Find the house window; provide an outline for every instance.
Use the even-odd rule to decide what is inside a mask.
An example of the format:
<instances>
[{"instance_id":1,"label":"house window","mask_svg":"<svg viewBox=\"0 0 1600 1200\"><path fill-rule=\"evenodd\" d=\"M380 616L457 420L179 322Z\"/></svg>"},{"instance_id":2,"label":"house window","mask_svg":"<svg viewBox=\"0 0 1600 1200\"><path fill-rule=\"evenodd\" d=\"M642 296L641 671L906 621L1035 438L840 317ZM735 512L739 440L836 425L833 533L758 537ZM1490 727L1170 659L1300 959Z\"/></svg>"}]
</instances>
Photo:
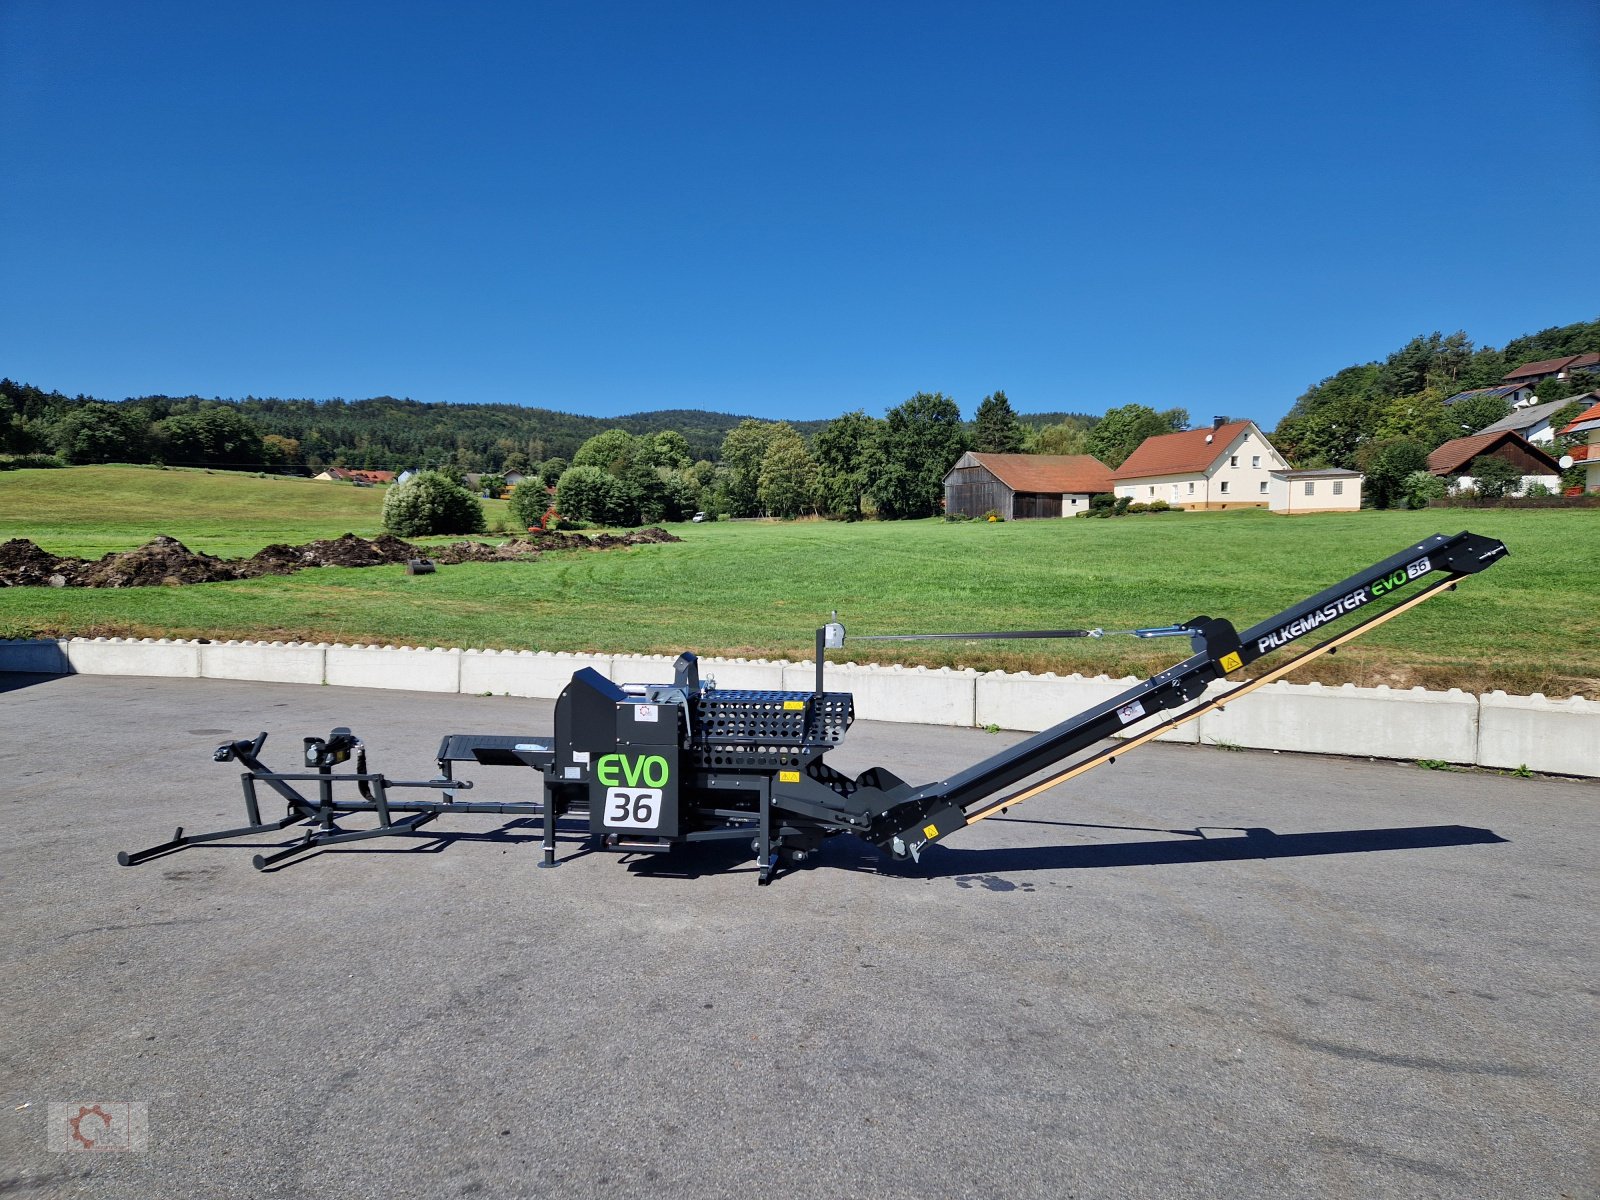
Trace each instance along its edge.
<instances>
[{"instance_id":1,"label":"house window","mask_svg":"<svg viewBox=\"0 0 1600 1200\"><path fill-rule=\"evenodd\" d=\"M1304 493L1306 496L1310 496L1314 495L1314 488L1315 486L1313 481L1306 481L1304 487Z\"/></svg>"},{"instance_id":2,"label":"house window","mask_svg":"<svg viewBox=\"0 0 1600 1200\"><path fill-rule=\"evenodd\" d=\"M1259 492L1262 494L1266 494L1268 490L1268 482L1264 480L1259 483Z\"/></svg>"},{"instance_id":3,"label":"house window","mask_svg":"<svg viewBox=\"0 0 1600 1200\"><path fill-rule=\"evenodd\" d=\"M1238 455L1230 455L1230 467L1238 468L1239 459Z\"/></svg>"},{"instance_id":4,"label":"house window","mask_svg":"<svg viewBox=\"0 0 1600 1200\"><path fill-rule=\"evenodd\" d=\"M1332 495L1343 495L1343 480L1336 480L1332 482Z\"/></svg>"},{"instance_id":5,"label":"house window","mask_svg":"<svg viewBox=\"0 0 1600 1200\"><path fill-rule=\"evenodd\" d=\"M1150 497L1154 497L1156 488L1153 485L1148 488L1148 493Z\"/></svg>"},{"instance_id":6,"label":"house window","mask_svg":"<svg viewBox=\"0 0 1600 1200\"><path fill-rule=\"evenodd\" d=\"M1195 484L1193 481L1189 481L1187 485L1187 492L1189 495L1193 495L1195 491Z\"/></svg>"},{"instance_id":7,"label":"house window","mask_svg":"<svg viewBox=\"0 0 1600 1200\"><path fill-rule=\"evenodd\" d=\"M1252 455L1251 464L1252 469L1259 469L1261 460L1259 455Z\"/></svg>"},{"instance_id":8,"label":"house window","mask_svg":"<svg viewBox=\"0 0 1600 1200\"><path fill-rule=\"evenodd\" d=\"M1224 480L1219 483L1219 492L1222 494L1227 494L1229 489L1229 482Z\"/></svg>"}]
</instances>

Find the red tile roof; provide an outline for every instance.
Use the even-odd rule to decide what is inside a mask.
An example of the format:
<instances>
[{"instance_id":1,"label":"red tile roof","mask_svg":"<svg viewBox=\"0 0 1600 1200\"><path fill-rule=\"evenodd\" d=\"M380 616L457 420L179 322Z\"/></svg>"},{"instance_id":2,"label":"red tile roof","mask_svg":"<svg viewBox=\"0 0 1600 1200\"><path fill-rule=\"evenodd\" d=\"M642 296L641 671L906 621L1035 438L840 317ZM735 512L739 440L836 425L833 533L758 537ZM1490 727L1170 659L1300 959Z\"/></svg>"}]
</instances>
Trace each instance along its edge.
<instances>
[{"instance_id":1,"label":"red tile roof","mask_svg":"<svg viewBox=\"0 0 1600 1200\"><path fill-rule=\"evenodd\" d=\"M1600 403L1597 403L1576 416L1570 423L1557 432L1560 436L1571 432L1580 432L1579 427L1591 422L1600 421Z\"/></svg>"},{"instance_id":2,"label":"red tile roof","mask_svg":"<svg viewBox=\"0 0 1600 1200\"><path fill-rule=\"evenodd\" d=\"M1217 428L1206 427L1147 438L1111 476L1115 480L1204 472L1218 460L1236 438L1253 425L1251 421L1226 424Z\"/></svg>"},{"instance_id":3,"label":"red tile roof","mask_svg":"<svg viewBox=\"0 0 1600 1200\"><path fill-rule=\"evenodd\" d=\"M1427 470L1434 475L1448 475L1460 473L1477 457L1488 454L1504 445L1514 445L1537 460L1544 460L1552 474L1560 472L1558 464L1544 451L1513 431L1501 431L1493 433L1480 433L1446 442L1429 454L1427 461Z\"/></svg>"},{"instance_id":4,"label":"red tile roof","mask_svg":"<svg viewBox=\"0 0 1600 1200\"><path fill-rule=\"evenodd\" d=\"M1600 364L1600 353L1587 353L1524 364L1502 377L1505 382L1555 374L1565 370L1582 369Z\"/></svg>"},{"instance_id":5,"label":"red tile roof","mask_svg":"<svg viewBox=\"0 0 1600 1200\"><path fill-rule=\"evenodd\" d=\"M1112 491L1112 474L1109 467L1092 455L1050 455L973 453L971 457L1015 492L1035 493L1092 494Z\"/></svg>"}]
</instances>

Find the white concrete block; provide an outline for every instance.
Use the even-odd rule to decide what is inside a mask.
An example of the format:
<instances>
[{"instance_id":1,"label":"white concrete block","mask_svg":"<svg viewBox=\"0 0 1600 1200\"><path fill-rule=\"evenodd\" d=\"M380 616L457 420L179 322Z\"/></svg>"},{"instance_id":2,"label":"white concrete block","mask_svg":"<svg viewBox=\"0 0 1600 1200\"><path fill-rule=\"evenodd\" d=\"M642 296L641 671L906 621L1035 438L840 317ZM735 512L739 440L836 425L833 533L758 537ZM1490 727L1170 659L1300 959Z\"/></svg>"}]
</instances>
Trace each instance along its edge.
<instances>
[{"instance_id":1,"label":"white concrete block","mask_svg":"<svg viewBox=\"0 0 1600 1200\"><path fill-rule=\"evenodd\" d=\"M1200 742L1233 744L1246 747L1399 759L1434 759L1457 763L1474 763L1477 757L1478 705L1476 698L1456 689L1444 693L1421 689L1360 688L1350 684L1334 687L1278 681L1200 718Z\"/></svg>"},{"instance_id":2,"label":"white concrete block","mask_svg":"<svg viewBox=\"0 0 1600 1200\"><path fill-rule=\"evenodd\" d=\"M1497 690L1479 697L1480 707L1478 763L1483 766L1514 769L1524 766L1537 771L1600 778L1600 703L1577 697L1561 701L1551 700L1538 693L1528 697L1511 696Z\"/></svg>"},{"instance_id":3,"label":"white concrete block","mask_svg":"<svg viewBox=\"0 0 1600 1200\"><path fill-rule=\"evenodd\" d=\"M978 676L976 690L976 725L1032 732L1040 731L1125 692L1141 681L1131 677L1116 680L1104 675L1090 678L1075 674L1069 675L992 672ZM1172 713L1157 713L1126 725L1118 736L1136 736L1169 717ZM1199 737L1193 722L1162 733L1157 740L1193 743Z\"/></svg>"},{"instance_id":4,"label":"white concrete block","mask_svg":"<svg viewBox=\"0 0 1600 1200\"><path fill-rule=\"evenodd\" d=\"M67 674L73 672L64 644L54 639L0 640L0 671L51 674Z\"/></svg>"},{"instance_id":5,"label":"white concrete block","mask_svg":"<svg viewBox=\"0 0 1600 1200\"><path fill-rule=\"evenodd\" d=\"M808 678L804 688L790 689L786 681L786 668L791 664L781 661L711 658L700 660L699 668L702 680L714 679L719 688L728 689L781 691L786 690L803 690L810 693L814 687L814 674Z\"/></svg>"},{"instance_id":6,"label":"white concrete block","mask_svg":"<svg viewBox=\"0 0 1600 1200\"><path fill-rule=\"evenodd\" d=\"M521 651L468 650L461 654L459 690L465 694L480 695L486 693L519 697L556 698L577 671L589 666L609 678L613 662L610 656Z\"/></svg>"},{"instance_id":7,"label":"white concrete block","mask_svg":"<svg viewBox=\"0 0 1600 1200\"><path fill-rule=\"evenodd\" d=\"M460 683L462 652L458 649L403 647L335 644L326 648L325 682L330 685L438 692L458 692Z\"/></svg>"},{"instance_id":8,"label":"white concrete block","mask_svg":"<svg viewBox=\"0 0 1600 1200\"><path fill-rule=\"evenodd\" d=\"M325 679L326 649L322 644L240 641L227 641L199 644L199 674L205 678L262 681L320 685Z\"/></svg>"},{"instance_id":9,"label":"white concrete block","mask_svg":"<svg viewBox=\"0 0 1600 1200\"><path fill-rule=\"evenodd\" d=\"M65 644L67 656L73 672L90 674L194 678L200 677L198 643L168 639L74 638Z\"/></svg>"},{"instance_id":10,"label":"white concrete block","mask_svg":"<svg viewBox=\"0 0 1600 1200\"><path fill-rule=\"evenodd\" d=\"M975 687L978 673L970 669L881 666L829 663L825 682L829 691L845 691L853 694L857 718L919 724L971 726L975 723ZM811 690L814 686L814 668L806 664L792 664L785 669L785 687L792 690Z\"/></svg>"},{"instance_id":11,"label":"white concrete block","mask_svg":"<svg viewBox=\"0 0 1600 1200\"><path fill-rule=\"evenodd\" d=\"M621 654L610 657L608 670L601 669L617 685L671 683L674 677L673 665L677 656L656 655ZM706 675L702 669L702 679Z\"/></svg>"}]
</instances>

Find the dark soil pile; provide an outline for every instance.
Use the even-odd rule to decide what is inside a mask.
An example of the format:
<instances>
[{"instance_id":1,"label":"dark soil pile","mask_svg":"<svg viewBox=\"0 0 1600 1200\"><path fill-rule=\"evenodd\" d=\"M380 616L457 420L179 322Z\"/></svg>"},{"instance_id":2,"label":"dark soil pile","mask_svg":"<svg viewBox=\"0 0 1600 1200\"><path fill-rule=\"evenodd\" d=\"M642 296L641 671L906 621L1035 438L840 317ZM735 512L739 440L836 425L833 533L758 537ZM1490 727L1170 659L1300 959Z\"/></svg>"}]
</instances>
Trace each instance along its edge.
<instances>
[{"instance_id":1,"label":"dark soil pile","mask_svg":"<svg viewBox=\"0 0 1600 1200\"><path fill-rule=\"evenodd\" d=\"M296 546L273 543L248 559L226 560L191 550L172 537L160 536L134 551L108 554L96 562L50 554L24 538L0 543L0 586L136 587L215 582L287 574L306 568L323 566L362 567L404 563L411 558L428 557L445 566L469 562L530 561L546 550L603 549L682 540L655 526L621 535L603 533L593 536L556 532L536 534L497 546L465 540L437 549L420 548L388 533L370 541L351 534Z\"/></svg>"},{"instance_id":2,"label":"dark soil pile","mask_svg":"<svg viewBox=\"0 0 1600 1200\"><path fill-rule=\"evenodd\" d=\"M175 538L159 536L145 545L129 552L107 554L96 562L83 565L68 582L69 586L94 587L126 587L188 584L233 580L241 577L239 564L190 550Z\"/></svg>"},{"instance_id":3,"label":"dark soil pile","mask_svg":"<svg viewBox=\"0 0 1600 1200\"><path fill-rule=\"evenodd\" d=\"M525 548L522 552L607 549L639 545L678 542L683 540L659 527L649 527L621 535L602 533L593 536L555 531L532 533L507 545L502 549Z\"/></svg>"},{"instance_id":4,"label":"dark soil pile","mask_svg":"<svg viewBox=\"0 0 1600 1200\"><path fill-rule=\"evenodd\" d=\"M12 539L0 545L0 586L65 586L69 574L75 574L77 568L88 565L82 559L61 559L47 553L27 539ZM65 572L61 564L68 564Z\"/></svg>"},{"instance_id":5,"label":"dark soil pile","mask_svg":"<svg viewBox=\"0 0 1600 1200\"><path fill-rule=\"evenodd\" d=\"M492 562L514 560L528 560L536 556L536 552L513 549L516 543L500 546L490 546L480 542L465 540L443 547L431 548L418 552L423 556L431 559L438 564L452 565L470 562Z\"/></svg>"}]
</instances>

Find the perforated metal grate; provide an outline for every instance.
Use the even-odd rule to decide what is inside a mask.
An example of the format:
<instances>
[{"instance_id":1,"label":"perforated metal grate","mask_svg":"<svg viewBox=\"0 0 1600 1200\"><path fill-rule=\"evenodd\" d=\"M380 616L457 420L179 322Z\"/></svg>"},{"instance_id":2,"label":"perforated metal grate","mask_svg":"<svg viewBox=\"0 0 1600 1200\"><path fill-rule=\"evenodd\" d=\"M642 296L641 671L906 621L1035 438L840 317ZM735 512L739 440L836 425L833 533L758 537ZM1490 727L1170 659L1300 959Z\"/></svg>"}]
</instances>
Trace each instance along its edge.
<instances>
[{"instance_id":1,"label":"perforated metal grate","mask_svg":"<svg viewBox=\"0 0 1600 1200\"><path fill-rule=\"evenodd\" d=\"M841 741L853 720L853 698L847 693L826 693L821 696L803 692L736 690L718 690L698 693L694 699L695 735L692 753L697 765L704 767L735 768L797 767Z\"/></svg>"}]
</instances>

